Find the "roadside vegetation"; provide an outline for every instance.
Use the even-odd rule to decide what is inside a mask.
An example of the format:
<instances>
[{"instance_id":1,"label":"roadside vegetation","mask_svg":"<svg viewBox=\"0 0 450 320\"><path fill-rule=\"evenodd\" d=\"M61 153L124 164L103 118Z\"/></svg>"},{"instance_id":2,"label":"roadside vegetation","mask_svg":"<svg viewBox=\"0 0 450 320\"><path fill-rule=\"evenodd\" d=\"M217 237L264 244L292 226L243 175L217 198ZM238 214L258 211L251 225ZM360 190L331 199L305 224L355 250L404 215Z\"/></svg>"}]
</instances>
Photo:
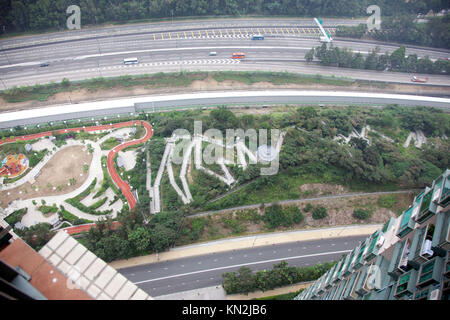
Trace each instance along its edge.
<instances>
[{"instance_id":1,"label":"roadside vegetation","mask_svg":"<svg viewBox=\"0 0 450 320\"><path fill-rule=\"evenodd\" d=\"M347 68L373 70L386 70L404 72L413 72L429 74L435 74L446 75L450 74L450 60L439 59L433 62L428 56L419 59L416 54L406 55L406 47L402 46L391 53L386 52L381 55L378 47L373 50L365 57L360 53L353 53L350 49L336 47L331 45L328 49L326 43L312 49L306 53L305 57L306 61L311 62L315 56L319 60L321 65Z\"/></svg>"},{"instance_id":2,"label":"roadside vegetation","mask_svg":"<svg viewBox=\"0 0 450 320\"><path fill-rule=\"evenodd\" d=\"M310 281L318 279L330 269L331 269L336 262L327 262L323 264L319 264L314 266L304 267L290 267L287 262L283 261L280 263L274 265L272 269L253 272L249 267L242 267L236 272L230 272L222 274L223 280L222 285L227 294L236 294L240 293L245 294L258 290L264 291L271 290L275 288L302 282Z\"/></svg>"},{"instance_id":3,"label":"roadside vegetation","mask_svg":"<svg viewBox=\"0 0 450 320\"><path fill-rule=\"evenodd\" d=\"M422 17L423 22L419 22L417 18L417 13L425 14L429 11L420 11L414 12L414 15L407 15L397 14L391 17L384 16L385 12L384 9L380 30L375 29L369 32L365 23L355 27L342 26L338 26L336 32L336 36L344 37L370 39L383 41L417 45L442 48L448 48L450 44L449 32L450 28L450 14L440 17Z\"/></svg>"},{"instance_id":4,"label":"roadside vegetation","mask_svg":"<svg viewBox=\"0 0 450 320\"><path fill-rule=\"evenodd\" d=\"M0 91L0 97L9 103L14 103L28 101L46 101L51 97L60 92L70 92L82 89L86 89L92 92L117 88L129 88L142 86L146 89L187 87L194 81L200 80L204 80L209 76L219 82L230 80L238 81L247 84L253 84L261 81L265 82L269 81L277 85L290 84L321 84L337 86L350 86L354 84L358 84L364 86L369 86L371 82L331 77L326 77L319 75L302 75L285 72L271 72L267 71L249 72L230 71L222 72L195 72L179 71L181 72L163 73L162 72L150 75L125 75L117 77L112 77L104 78L102 77L79 81L71 81L64 79L58 83L54 82L49 84L37 84L33 86L15 86L7 90Z\"/></svg>"}]
</instances>

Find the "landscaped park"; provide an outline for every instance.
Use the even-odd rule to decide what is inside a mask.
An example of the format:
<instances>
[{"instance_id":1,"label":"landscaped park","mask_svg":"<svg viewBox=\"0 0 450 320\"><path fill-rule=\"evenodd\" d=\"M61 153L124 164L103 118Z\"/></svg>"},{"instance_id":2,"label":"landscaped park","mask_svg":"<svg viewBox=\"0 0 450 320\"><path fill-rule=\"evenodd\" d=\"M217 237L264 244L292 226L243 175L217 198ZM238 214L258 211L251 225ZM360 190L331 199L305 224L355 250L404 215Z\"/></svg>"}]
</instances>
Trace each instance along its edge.
<instances>
[{"instance_id":1,"label":"landscaped park","mask_svg":"<svg viewBox=\"0 0 450 320\"><path fill-rule=\"evenodd\" d=\"M0 178L0 205L3 217L33 247L38 248L55 230L64 228L101 258L110 261L164 250L171 246L232 236L265 232L365 223L382 223L402 213L417 191L448 167L450 122L447 113L435 109L392 106L381 108L330 106L299 107L294 105L274 105L263 108L251 106L204 108L182 111L156 112L44 124L32 127L19 127L1 133L0 158L4 174ZM269 132L265 150L270 149L277 155L279 167L273 175L262 175L261 170L270 166L263 156L252 148L248 137L227 141L225 129L241 129L245 132L264 130ZM197 120L202 122L201 133L195 132L194 124ZM205 161L205 154L214 154L214 163ZM222 137L209 134L212 129L222 132ZM270 130L278 130L272 138Z\"/></svg>"}]
</instances>

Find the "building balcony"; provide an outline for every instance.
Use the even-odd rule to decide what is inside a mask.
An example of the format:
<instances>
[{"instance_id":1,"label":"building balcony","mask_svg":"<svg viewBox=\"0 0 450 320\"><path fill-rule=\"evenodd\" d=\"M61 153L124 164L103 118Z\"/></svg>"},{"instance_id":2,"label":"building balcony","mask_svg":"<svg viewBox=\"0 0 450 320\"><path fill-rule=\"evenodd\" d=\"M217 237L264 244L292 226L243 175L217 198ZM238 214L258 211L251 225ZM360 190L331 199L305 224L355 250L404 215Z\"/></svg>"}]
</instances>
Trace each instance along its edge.
<instances>
[{"instance_id":1,"label":"building balcony","mask_svg":"<svg viewBox=\"0 0 450 320\"><path fill-rule=\"evenodd\" d=\"M399 228L397 232L397 237L402 238L412 231L415 227L416 223L415 218L419 209L419 205L414 205L409 208L403 212L402 217L402 219Z\"/></svg>"},{"instance_id":2,"label":"building balcony","mask_svg":"<svg viewBox=\"0 0 450 320\"><path fill-rule=\"evenodd\" d=\"M414 300L439 300L441 295L440 285L430 285L428 286L423 288L417 289L414 295Z\"/></svg>"},{"instance_id":3,"label":"building balcony","mask_svg":"<svg viewBox=\"0 0 450 320\"><path fill-rule=\"evenodd\" d=\"M438 204L442 207L445 208L447 207L450 201L450 170L447 169L445 173L443 175L443 188L441 189L441 193L439 196Z\"/></svg>"},{"instance_id":4,"label":"building balcony","mask_svg":"<svg viewBox=\"0 0 450 320\"><path fill-rule=\"evenodd\" d=\"M341 300L342 295L346 287L348 280L349 279L344 279L340 284L337 290L336 295L334 298L334 300Z\"/></svg>"},{"instance_id":5,"label":"building balcony","mask_svg":"<svg viewBox=\"0 0 450 320\"><path fill-rule=\"evenodd\" d=\"M355 299L357 298L357 294L354 291L356 284L356 282L359 276L360 272L358 271L359 272L354 272L350 278L343 294L342 298L346 300L350 300ZM352 293L354 294L352 297Z\"/></svg>"},{"instance_id":6,"label":"building balcony","mask_svg":"<svg viewBox=\"0 0 450 320\"><path fill-rule=\"evenodd\" d=\"M338 265L336 263L330 270L327 277L325 281L325 288L328 289L332 286L332 281L331 283L332 278L335 273L335 271Z\"/></svg>"},{"instance_id":7,"label":"building balcony","mask_svg":"<svg viewBox=\"0 0 450 320\"><path fill-rule=\"evenodd\" d=\"M358 270L360 268L365 264L365 260L364 259L368 251L368 249L371 239L371 237L365 240L359 248L359 250L357 253L355 260L353 264L353 268L354 270Z\"/></svg>"},{"instance_id":8,"label":"building balcony","mask_svg":"<svg viewBox=\"0 0 450 320\"><path fill-rule=\"evenodd\" d=\"M331 271L329 271L323 275L317 282L318 282L317 294L320 295L324 293L325 291L325 282L329 272Z\"/></svg>"},{"instance_id":9,"label":"building balcony","mask_svg":"<svg viewBox=\"0 0 450 320\"><path fill-rule=\"evenodd\" d=\"M436 253L443 257L445 256L448 250L450 250L450 215L446 212L442 212L437 215L436 219L435 228L434 234L432 242L432 250L436 251Z\"/></svg>"},{"instance_id":10,"label":"building balcony","mask_svg":"<svg viewBox=\"0 0 450 320\"><path fill-rule=\"evenodd\" d=\"M353 271L353 266L355 262L357 254L360 249L360 247L354 249L351 254L345 269L343 269L342 274L344 277L348 277Z\"/></svg>"},{"instance_id":11,"label":"building balcony","mask_svg":"<svg viewBox=\"0 0 450 320\"><path fill-rule=\"evenodd\" d=\"M434 194L434 189L429 189L423 196L419 207L419 211L416 218L416 222L420 224L422 224L436 213L438 207L436 203L432 202L433 192Z\"/></svg>"},{"instance_id":12,"label":"building balcony","mask_svg":"<svg viewBox=\"0 0 450 320\"><path fill-rule=\"evenodd\" d=\"M417 287L423 288L431 284L441 283L440 282L443 271L444 264L444 260L440 257L436 257L431 260L421 265L418 276Z\"/></svg>"},{"instance_id":13,"label":"building balcony","mask_svg":"<svg viewBox=\"0 0 450 320\"><path fill-rule=\"evenodd\" d=\"M412 269L406 273L402 275L398 278L397 283L395 290L394 297L398 299L404 298L406 296L412 296L415 292L416 287L417 275L418 274L417 270Z\"/></svg>"},{"instance_id":14,"label":"building balcony","mask_svg":"<svg viewBox=\"0 0 450 320\"><path fill-rule=\"evenodd\" d=\"M338 286L334 286L330 291L330 294L328 298L330 300L335 300L335 296L338 288Z\"/></svg>"},{"instance_id":15,"label":"building balcony","mask_svg":"<svg viewBox=\"0 0 450 320\"><path fill-rule=\"evenodd\" d=\"M376 257L380 248L384 245L384 239L383 233L379 230L372 235L370 243L367 252L364 257L365 261L369 261Z\"/></svg>"},{"instance_id":16,"label":"building balcony","mask_svg":"<svg viewBox=\"0 0 450 320\"><path fill-rule=\"evenodd\" d=\"M411 250L408 257L408 262L411 266L417 270L421 264L431 259L435 254L432 248L432 242L435 226L431 224L422 228L416 229L412 242L411 246Z\"/></svg>"},{"instance_id":17,"label":"building balcony","mask_svg":"<svg viewBox=\"0 0 450 320\"><path fill-rule=\"evenodd\" d=\"M343 262L341 270L339 271L337 275L337 279L342 280L345 278L344 272L345 274L346 270L347 269L350 262L350 257L351 259L352 255L356 249L354 249L351 253L347 254Z\"/></svg>"},{"instance_id":18,"label":"building balcony","mask_svg":"<svg viewBox=\"0 0 450 320\"><path fill-rule=\"evenodd\" d=\"M330 282L331 284L335 284L339 281L339 277L338 277L342 269L345 259L346 258L344 258L340 260L336 266L336 268L333 275L332 276Z\"/></svg>"},{"instance_id":19,"label":"building balcony","mask_svg":"<svg viewBox=\"0 0 450 320\"><path fill-rule=\"evenodd\" d=\"M408 264L408 257L410 250L410 245L408 240L400 241L395 244L393 255L387 271L388 271L388 274L396 279L401 275L409 270L411 268Z\"/></svg>"}]
</instances>

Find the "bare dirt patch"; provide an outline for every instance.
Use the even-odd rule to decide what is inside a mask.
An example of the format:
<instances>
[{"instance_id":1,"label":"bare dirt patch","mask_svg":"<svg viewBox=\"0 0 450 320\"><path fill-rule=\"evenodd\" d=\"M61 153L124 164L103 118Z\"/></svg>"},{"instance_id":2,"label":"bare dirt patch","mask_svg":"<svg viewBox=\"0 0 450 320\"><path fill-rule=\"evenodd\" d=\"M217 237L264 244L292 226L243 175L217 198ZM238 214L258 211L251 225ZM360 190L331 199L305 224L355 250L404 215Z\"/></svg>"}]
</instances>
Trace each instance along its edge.
<instances>
[{"instance_id":1,"label":"bare dirt patch","mask_svg":"<svg viewBox=\"0 0 450 320\"><path fill-rule=\"evenodd\" d=\"M84 172L83 167L84 164L90 165L93 155L89 153L86 147L80 146L70 146L54 154L47 164L41 169L41 173L33 184L28 182L16 188L0 192L0 206L4 208L11 202L18 199L28 199L46 196L60 195L68 193L80 187L88 177L88 173Z\"/></svg>"}]
</instances>

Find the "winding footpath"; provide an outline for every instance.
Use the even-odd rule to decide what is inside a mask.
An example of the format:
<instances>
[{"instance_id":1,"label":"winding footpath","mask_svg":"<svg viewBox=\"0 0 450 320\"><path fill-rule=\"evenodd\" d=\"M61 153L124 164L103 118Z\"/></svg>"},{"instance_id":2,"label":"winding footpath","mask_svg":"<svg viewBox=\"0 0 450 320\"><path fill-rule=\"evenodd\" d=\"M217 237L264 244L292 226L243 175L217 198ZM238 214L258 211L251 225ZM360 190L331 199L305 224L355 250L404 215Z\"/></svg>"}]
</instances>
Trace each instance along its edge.
<instances>
[{"instance_id":1,"label":"winding footpath","mask_svg":"<svg viewBox=\"0 0 450 320\"><path fill-rule=\"evenodd\" d=\"M138 121L132 121L128 122L128 125L143 125L146 130L146 133L143 138L138 139L126 142L117 146L111 150L108 154L107 161L107 165L108 171L111 177L116 184L120 189L126 198L129 206L132 211L136 205L136 200L132 194L130 185L126 182L121 179L119 175L114 166L114 159L117 154L122 150L130 146L147 142L151 138L153 133L151 125L147 121Z\"/></svg>"}]
</instances>

